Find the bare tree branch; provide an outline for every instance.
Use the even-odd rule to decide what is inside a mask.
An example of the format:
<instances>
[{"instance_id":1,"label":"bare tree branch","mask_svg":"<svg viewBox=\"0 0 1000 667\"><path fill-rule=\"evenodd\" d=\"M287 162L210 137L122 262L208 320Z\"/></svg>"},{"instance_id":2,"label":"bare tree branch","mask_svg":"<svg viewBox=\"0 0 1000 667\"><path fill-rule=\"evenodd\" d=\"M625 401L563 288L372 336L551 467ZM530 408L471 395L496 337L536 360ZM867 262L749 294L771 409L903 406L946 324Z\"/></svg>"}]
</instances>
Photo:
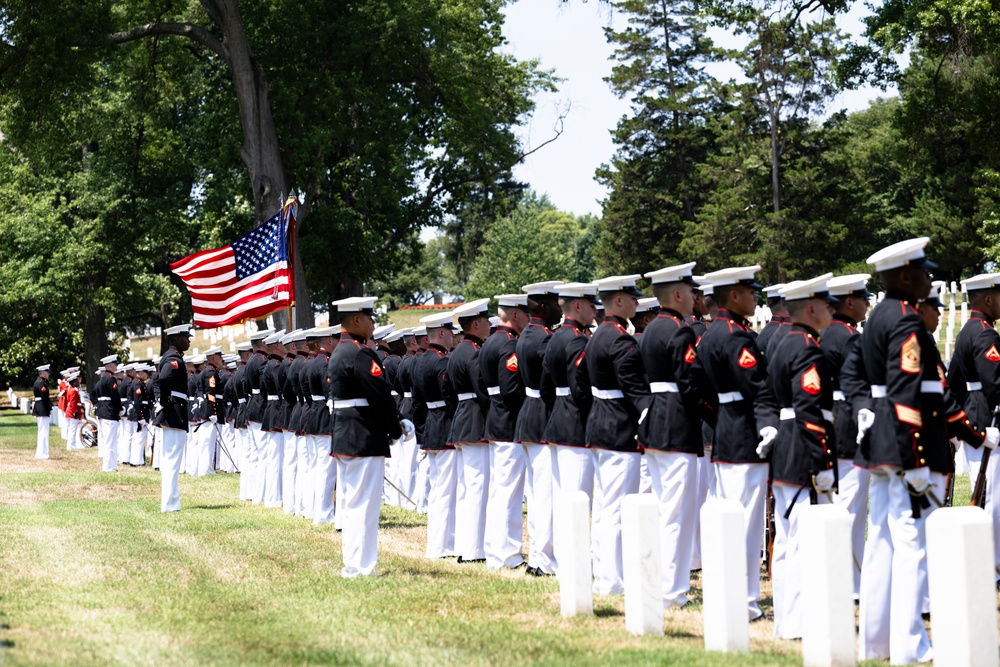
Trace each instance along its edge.
<instances>
[{"instance_id":1,"label":"bare tree branch","mask_svg":"<svg viewBox=\"0 0 1000 667\"><path fill-rule=\"evenodd\" d=\"M419 212L431 204L435 198L444 192L464 184L482 181L490 177L497 176L529 156L558 139L564 131L564 120L569 111L569 107L557 117L554 129L554 135L534 148L522 153L509 165L504 166L484 174L476 174L466 178L440 184L433 188L428 189L420 203L408 217L406 221L375 251L375 256L380 257L401 241L403 237L411 228Z\"/></svg>"},{"instance_id":2,"label":"bare tree branch","mask_svg":"<svg viewBox=\"0 0 1000 667\"><path fill-rule=\"evenodd\" d=\"M94 41L77 44L81 46L97 46L103 43L121 44L152 36L162 35L181 36L199 43L206 47L229 63L230 59L228 50L224 43L203 27L188 23L164 22L154 22L134 27L128 30L109 34L104 37L104 42Z\"/></svg>"}]
</instances>

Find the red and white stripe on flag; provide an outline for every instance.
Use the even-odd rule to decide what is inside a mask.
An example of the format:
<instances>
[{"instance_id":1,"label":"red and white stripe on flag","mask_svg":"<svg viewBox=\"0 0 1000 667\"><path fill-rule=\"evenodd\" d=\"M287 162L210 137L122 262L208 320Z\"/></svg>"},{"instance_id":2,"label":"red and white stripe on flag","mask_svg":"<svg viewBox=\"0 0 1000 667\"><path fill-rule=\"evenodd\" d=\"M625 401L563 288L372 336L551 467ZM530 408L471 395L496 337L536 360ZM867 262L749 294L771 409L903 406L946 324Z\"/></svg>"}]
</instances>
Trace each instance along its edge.
<instances>
[{"instance_id":1,"label":"red and white stripe on flag","mask_svg":"<svg viewBox=\"0 0 1000 667\"><path fill-rule=\"evenodd\" d=\"M284 227L279 214L231 244L218 248L200 251L171 264L171 271L180 277L191 295L195 327L214 328L263 317L291 304L290 284L291 278L284 236Z\"/></svg>"}]
</instances>

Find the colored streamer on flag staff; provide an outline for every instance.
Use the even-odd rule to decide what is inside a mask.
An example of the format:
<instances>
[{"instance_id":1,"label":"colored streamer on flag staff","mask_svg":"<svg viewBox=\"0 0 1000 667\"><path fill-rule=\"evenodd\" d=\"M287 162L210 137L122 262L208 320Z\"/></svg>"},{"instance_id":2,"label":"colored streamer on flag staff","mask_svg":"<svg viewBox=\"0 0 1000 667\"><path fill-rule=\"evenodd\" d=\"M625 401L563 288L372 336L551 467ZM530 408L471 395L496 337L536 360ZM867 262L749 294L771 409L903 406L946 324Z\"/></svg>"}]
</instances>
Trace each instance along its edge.
<instances>
[{"instance_id":1,"label":"colored streamer on flag staff","mask_svg":"<svg viewBox=\"0 0 1000 667\"><path fill-rule=\"evenodd\" d=\"M266 222L228 245L195 253L171 264L171 271L183 281L191 296L195 327L215 328L265 317L294 303L293 274L288 240L293 232L298 205L290 197L283 207Z\"/></svg>"}]
</instances>

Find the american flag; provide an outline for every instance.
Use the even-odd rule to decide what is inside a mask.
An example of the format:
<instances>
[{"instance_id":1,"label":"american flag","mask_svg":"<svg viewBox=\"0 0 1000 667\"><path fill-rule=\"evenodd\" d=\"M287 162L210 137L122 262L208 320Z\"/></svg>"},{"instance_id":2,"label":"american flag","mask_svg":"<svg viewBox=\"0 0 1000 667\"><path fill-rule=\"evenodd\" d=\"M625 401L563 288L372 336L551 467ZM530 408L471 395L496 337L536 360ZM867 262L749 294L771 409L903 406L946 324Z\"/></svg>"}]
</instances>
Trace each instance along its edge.
<instances>
[{"instance_id":1,"label":"american flag","mask_svg":"<svg viewBox=\"0 0 1000 667\"><path fill-rule=\"evenodd\" d=\"M171 271L181 278L191 295L195 327L214 328L266 316L292 303L291 276L285 239L286 225L282 210L265 223L227 246L201 251L171 264Z\"/></svg>"}]
</instances>

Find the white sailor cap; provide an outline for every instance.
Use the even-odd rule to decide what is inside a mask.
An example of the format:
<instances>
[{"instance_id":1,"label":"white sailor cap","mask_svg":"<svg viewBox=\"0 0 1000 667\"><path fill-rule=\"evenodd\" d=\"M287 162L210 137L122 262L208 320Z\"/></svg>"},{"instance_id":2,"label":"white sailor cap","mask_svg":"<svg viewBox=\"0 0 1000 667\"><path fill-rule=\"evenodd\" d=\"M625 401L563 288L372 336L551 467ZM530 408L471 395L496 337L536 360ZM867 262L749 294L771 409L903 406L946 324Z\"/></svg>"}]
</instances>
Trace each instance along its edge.
<instances>
[{"instance_id":1,"label":"white sailor cap","mask_svg":"<svg viewBox=\"0 0 1000 667\"><path fill-rule=\"evenodd\" d=\"M410 330L407 329L405 330L394 331L385 337L385 343L391 343L397 341L403 338L405 332Z\"/></svg>"},{"instance_id":2,"label":"white sailor cap","mask_svg":"<svg viewBox=\"0 0 1000 667\"><path fill-rule=\"evenodd\" d=\"M191 361L194 365L198 365L203 364L207 362L207 356L204 354L199 354L192 357Z\"/></svg>"},{"instance_id":3,"label":"white sailor cap","mask_svg":"<svg viewBox=\"0 0 1000 667\"><path fill-rule=\"evenodd\" d=\"M571 299L580 298L585 299L594 303L598 302L597 292L598 288L594 283L570 282L559 286L558 291L559 297L565 299Z\"/></svg>"},{"instance_id":4,"label":"white sailor cap","mask_svg":"<svg viewBox=\"0 0 1000 667\"><path fill-rule=\"evenodd\" d=\"M305 341L307 337L307 331L302 329L297 329L287 334L283 337L281 342L284 344L295 343Z\"/></svg>"},{"instance_id":5,"label":"white sailor cap","mask_svg":"<svg viewBox=\"0 0 1000 667\"><path fill-rule=\"evenodd\" d=\"M279 343L286 333L287 332L283 329L273 333L268 336L263 340L264 344L269 345L273 345Z\"/></svg>"},{"instance_id":6,"label":"white sailor cap","mask_svg":"<svg viewBox=\"0 0 1000 667\"><path fill-rule=\"evenodd\" d=\"M249 339L250 341L254 341L263 340L275 333L275 329L263 329L250 334Z\"/></svg>"},{"instance_id":7,"label":"white sailor cap","mask_svg":"<svg viewBox=\"0 0 1000 667\"><path fill-rule=\"evenodd\" d=\"M66 380L67 382L71 382L76 379L80 378L80 373L78 372L71 372L66 376Z\"/></svg>"},{"instance_id":8,"label":"white sailor cap","mask_svg":"<svg viewBox=\"0 0 1000 667\"><path fill-rule=\"evenodd\" d=\"M334 337L340 336L342 332L342 325L338 324L328 328L330 331L330 335Z\"/></svg>"},{"instance_id":9,"label":"white sailor cap","mask_svg":"<svg viewBox=\"0 0 1000 667\"><path fill-rule=\"evenodd\" d=\"M940 301L940 290L947 284L943 281L933 281L928 296L923 301L923 303L940 308L946 307L944 303Z\"/></svg>"},{"instance_id":10,"label":"white sailor cap","mask_svg":"<svg viewBox=\"0 0 1000 667\"><path fill-rule=\"evenodd\" d=\"M867 282L871 274L849 274L831 278L828 282L828 287L831 294L840 297L862 297L867 298L872 295L867 289Z\"/></svg>"},{"instance_id":11,"label":"white sailor cap","mask_svg":"<svg viewBox=\"0 0 1000 667\"><path fill-rule=\"evenodd\" d=\"M924 250L929 241L929 237L920 237L896 243L880 250L872 255L866 260L867 264L874 265L876 271L881 272L909 265L931 268L936 268L937 265L927 259Z\"/></svg>"},{"instance_id":12,"label":"white sailor cap","mask_svg":"<svg viewBox=\"0 0 1000 667\"><path fill-rule=\"evenodd\" d=\"M493 316L489 318L491 328L494 328L500 325L502 322L499 316Z\"/></svg>"},{"instance_id":13,"label":"white sailor cap","mask_svg":"<svg viewBox=\"0 0 1000 667\"><path fill-rule=\"evenodd\" d=\"M412 329L414 337L427 337L427 326L419 326Z\"/></svg>"},{"instance_id":14,"label":"white sailor cap","mask_svg":"<svg viewBox=\"0 0 1000 667\"><path fill-rule=\"evenodd\" d=\"M161 357L159 356L161 355L154 355L152 358L152 362L154 365L158 363Z\"/></svg>"},{"instance_id":15,"label":"white sailor cap","mask_svg":"<svg viewBox=\"0 0 1000 667\"><path fill-rule=\"evenodd\" d=\"M453 311L448 311L446 312L433 314L422 317L419 321L424 324L425 328L428 330L435 328L452 327Z\"/></svg>"},{"instance_id":16,"label":"white sailor cap","mask_svg":"<svg viewBox=\"0 0 1000 667\"><path fill-rule=\"evenodd\" d=\"M378 297L366 297L351 297L332 302L339 313L357 312L361 312L369 314L374 314L374 307Z\"/></svg>"},{"instance_id":17,"label":"white sailor cap","mask_svg":"<svg viewBox=\"0 0 1000 667\"><path fill-rule=\"evenodd\" d=\"M760 264L746 267L734 267L708 273L704 277L706 281L712 284L714 288L741 285L748 286L756 290L763 289L763 285L757 282L755 275L761 268Z\"/></svg>"},{"instance_id":18,"label":"white sailor cap","mask_svg":"<svg viewBox=\"0 0 1000 667\"><path fill-rule=\"evenodd\" d=\"M638 299L638 305L636 309L636 314L646 313L647 312L659 310L659 303L657 298L653 297L648 297Z\"/></svg>"},{"instance_id":19,"label":"white sailor cap","mask_svg":"<svg viewBox=\"0 0 1000 667\"><path fill-rule=\"evenodd\" d=\"M218 346L205 350L204 354L206 357L217 354L222 356L222 348Z\"/></svg>"},{"instance_id":20,"label":"white sailor cap","mask_svg":"<svg viewBox=\"0 0 1000 667\"><path fill-rule=\"evenodd\" d=\"M697 280L693 275L693 269L697 262L692 262L684 264L665 268L644 274L654 284L677 282L686 282L696 286L698 285Z\"/></svg>"},{"instance_id":21,"label":"white sailor cap","mask_svg":"<svg viewBox=\"0 0 1000 667\"><path fill-rule=\"evenodd\" d=\"M372 335L372 340L381 340L385 338L394 331L395 325L393 324L389 324L375 328Z\"/></svg>"},{"instance_id":22,"label":"white sailor cap","mask_svg":"<svg viewBox=\"0 0 1000 667\"><path fill-rule=\"evenodd\" d=\"M783 298L780 293L782 289L786 286L786 283L780 283L772 285L763 288L763 292L768 299Z\"/></svg>"},{"instance_id":23,"label":"white sailor cap","mask_svg":"<svg viewBox=\"0 0 1000 667\"><path fill-rule=\"evenodd\" d=\"M68 370L69 369L65 369L61 371L60 370L60 375L64 378L69 375L72 371Z\"/></svg>"},{"instance_id":24,"label":"white sailor cap","mask_svg":"<svg viewBox=\"0 0 1000 667\"><path fill-rule=\"evenodd\" d=\"M606 311L604 306L603 303L599 302L596 305L596 310L600 312Z\"/></svg>"},{"instance_id":25,"label":"white sailor cap","mask_svg":"<svg viewBox=\"0 0 1000 667\"><path fill-rule=\"evenodd\" d=\"M713 285L707 282L705 276L694 276L694 281L695 279L697 285L696 289L702 292L703 295L712 296L714 293L713 289Z\"/></svg>"},{"instance_id":26,"label":"white sailor cap","mask_svg":"<svg viewBox=\"0 0 1000 667\"><path fill-rule=\"evenodd\" d=\"M522 286L522 292L527 295L535 297L550 296L558 296L558 287L562 285L562 281L543 281Z\"/></svg>"},{"instance_id":27,"label":"white sailor cap","mask_svg":"<svg viewBox=\"0 0 1000 667\"><path fill-rule=\"evenodd\" d=\"M181 324L165 329L163 333L167 336L180 335L186 335L189 337L193 337L192 326L189 324Z\"/></svg>"},{"instance_id":28,"label":"white sailor cap","mask_svg":"<svg viewBox=\"0 0 1000 667\"><path fill-rule=\"evenodd\" d=\"M105 366L114 363L118 364L118 358L116 354L114 354L101 358L100 363Z\"/></svg>"},{"instance_id":29,"label":"white sailor cap","mask_svg":"<svg viewBox=\"0 0 1000 667\"><path fill-rule=\"evenodd\" d=\"M828 281L834 275L831 273L827 273L811 279L792 282L785 285L780 292L781 297L787 301L791 301L815 299L821 299L832 302L838 301L838 299L830 294L828 287Z\"/></svg>"},{"instance_id":30,"label":"white sailor cap","mask_svg":"<svg viewBox=\"0 0 1000 667\"><path fill-rule=\"evenodd\" d=\"M992 274L981 274L965 280L961 281L963 288L968 292L996 289L1000 286L1000 273Z\"/></svg>"},{"instance_id":31,"label":"white sailor cap","mask_svg":"<svg viewBox=\"0 0 1000 667\"><path fill-rule=\"evenodd\" d=\"M599 292L625 292L637 297L642 297L643 293L636 287L636 281L643 277L639 274L619 276L612 276L594 281Z\"/></svg>"},{"instance_id":32,"label":"white sailor cap","mask_svg":"<svg viewBox=\"0 0 1000 667\"><path fill-rule=\"evenodd\" d=\"M192 363L193 357L194 359L194 355L184 355L183 354L182 359L185 364L190 363Z\"/></svg>"},{"instance_id":33,"label":"white sailor cap","mask_svg":"<svg viewBox=\"0 0 1000 667\"><path fill-rule=\"evenodd\" d=\"M237 368L237 364L238 365L236 361L228 361L230 362L226 362L226 368L229 369L233 369Z\"/></svg>"},{"instance_id":34,"label":"white sailor cap","mask_svg":"<svg viewBox=\"0 0 1000 667\"><path fill-rule=\"evenodd\" d=\"M459 318L468 317L475 317L480 316L488 318L493 315L489 312L489 298L480 299L468 302L456 308L453 312L455 316Z\"/></svg>"},{"instance_id":35,"label":"white sailor cap","mask_svg":"<svg viewBox=\"0 0 1000 667\"><path fill-rule=\"evenodd\" d=\"M128 363L118 368L118 372L126 372L134 369L139 364L133 363Z\"/></svg>"},{"instance_id":36,"label":"white sailor cap","mask_svg":"<svg viewBox=\"0 0 1000 667\"><path fill-rule=\"evenodd\" d=\"M49 371L50 369L50 364L46 364L37 367L37 371L40 372L45 371Z\"/></svg>"},{"instance_id":37,"label":"white sailor cap","mask_svg":"<svg viewBox=\"0 0 1000 667\"><path fill-rule=\"evenodd\" d=\"M414 337L414 328L407 328L396 331L403 337Z\"/></svg>"},{"instance_id":38,"label":"white sailor cap","mask_svg":"<svg viewBox=\"0 0 1000 667\"><path fill-rule=\"evenodd\" d=\"M101 368L103 369L97 369L95 372L96 375L101 375L104 371L105 373L105 369Z\"/></svg>"},{"instance_id":39,"label":"white sailor cap","mask_svg":"<svg viewBox=\"0 0 1000 667\"><path fill-rule=\"evenodd\" d=\"M527 294L506 294L493 297L497 300L498 307L527 309Z\"/></svg>"},{"instance_id":40,"label":"white sailor cap","mask_svg":"<svg viewBox=\"0 0 1000 667\"><path fill-rule=\"evenodd\" d=\"M331 337L339 334L339 330L340 324L332 327L316 327L305 331L306 339L315 339Z\"/></svg>"},{"instance_id":41,"label":"white sailor cap","mask_svg":"<svg viewBox=\"0 0 1000 667\"><path fill-rule=\"evenodd\" d=\"M245 351L249 351L252 349L252 345L248 340L243 342L237 343L235 347L238 352Z\"/></svg>"}]
</instances>

